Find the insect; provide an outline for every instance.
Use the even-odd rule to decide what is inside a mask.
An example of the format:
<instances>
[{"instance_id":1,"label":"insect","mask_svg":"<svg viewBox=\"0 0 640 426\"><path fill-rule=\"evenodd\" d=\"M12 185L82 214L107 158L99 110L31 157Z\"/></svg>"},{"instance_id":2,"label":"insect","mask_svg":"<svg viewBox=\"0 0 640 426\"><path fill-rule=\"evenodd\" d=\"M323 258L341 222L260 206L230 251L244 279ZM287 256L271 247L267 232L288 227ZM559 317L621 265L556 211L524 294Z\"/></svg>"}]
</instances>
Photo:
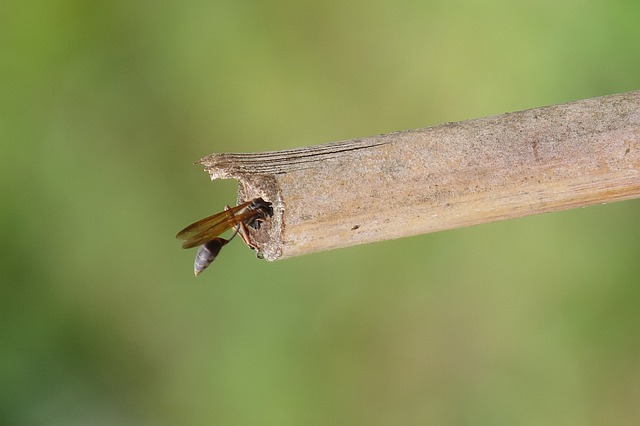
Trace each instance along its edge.
<instances>
[{"instance_id":1,"label":"insect","mask_svg":"<svg viewBox=\"0 0 640 426\"><path fill-rule=\"evenodd\" d=\"M186 227L177 234L176 238L183 240L182 246L184 249L200 246L194 262L194 274L197 276L213 262L223 247L238 234L251 249L258 250L257 246L252 241L247 230L248 226L257 230L262 222L273 215L272 204L260 198L256 198L233 207L226 206L224 211L202 219ZM218 236L233 227L234 233L227 239Z\"/></svg>"}]
</instances>

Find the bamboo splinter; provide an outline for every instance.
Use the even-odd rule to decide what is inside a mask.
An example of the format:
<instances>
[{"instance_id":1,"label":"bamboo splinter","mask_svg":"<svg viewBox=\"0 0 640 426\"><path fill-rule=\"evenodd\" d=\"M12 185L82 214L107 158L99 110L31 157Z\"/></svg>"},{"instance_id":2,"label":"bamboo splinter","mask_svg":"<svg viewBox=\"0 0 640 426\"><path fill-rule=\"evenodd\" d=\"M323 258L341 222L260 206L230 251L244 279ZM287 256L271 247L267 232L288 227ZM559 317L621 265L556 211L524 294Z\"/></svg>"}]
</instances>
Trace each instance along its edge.
<instances>
[{"instance_id":1,"label":"bamboo splinter","mask_svg":"<svg viewBox=\"0 0 640 426\"><path fill-rule=\"evenodd\" d=\"M640 91L636 91L496 116L292 150L239 154L213 154L200 160L213 179L234 178L239 181L239 201L260 197L273 203L274 215L260 230L251 234L266 259L275 260L330 249L397 238L534 214L640 197Z\"/></svg>"}]
</instances>

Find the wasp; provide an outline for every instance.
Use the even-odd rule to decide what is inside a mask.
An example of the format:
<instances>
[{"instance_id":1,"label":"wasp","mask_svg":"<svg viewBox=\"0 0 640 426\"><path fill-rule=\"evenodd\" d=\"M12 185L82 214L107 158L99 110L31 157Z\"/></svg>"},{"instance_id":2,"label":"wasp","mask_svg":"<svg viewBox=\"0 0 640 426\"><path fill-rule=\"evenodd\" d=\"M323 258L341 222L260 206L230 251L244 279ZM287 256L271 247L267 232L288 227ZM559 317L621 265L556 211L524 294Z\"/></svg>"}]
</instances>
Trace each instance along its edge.
<instances>
[{"instance_id":1,"label":"wasp","mask_svg":"<svg viewBox=\"0 0 640 426\"><path fill-rule=\"evenodd\" d=\"M261 198L256 198L233 207L226 206L224 211L202 219L186 227L177 234L176 238L183 240L182 247L186 249L199 246L194 263L194 273L197 277L203 271L215 260L222 248L238 234L251 249L259 250L250 238L247 227L258 230L262 222L273 215L272 203L265 201ZM233 234L227 239L218 236L229 229L234 229Z\"/></svg>"}]
</instances>

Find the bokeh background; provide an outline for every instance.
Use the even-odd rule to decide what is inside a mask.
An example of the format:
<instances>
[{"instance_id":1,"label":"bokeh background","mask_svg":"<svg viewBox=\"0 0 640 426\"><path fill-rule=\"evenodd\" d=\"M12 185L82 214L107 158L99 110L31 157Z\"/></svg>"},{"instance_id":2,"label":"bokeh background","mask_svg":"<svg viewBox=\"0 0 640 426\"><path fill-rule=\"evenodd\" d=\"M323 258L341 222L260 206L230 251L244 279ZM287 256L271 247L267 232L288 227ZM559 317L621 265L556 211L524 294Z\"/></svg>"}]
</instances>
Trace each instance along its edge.
<instances>
[{"instance_id":1,"label":"bokeh background","mask_svg":"<svg viewBox=\"0 0 640 426\"><path fill-rule=\"evenodd\" d=\"M235 181L213 181L192 162L212 152L276 150L390 132L640 89L640 3L636 1L580 0L563 2L455 1L158 1L4 0L0 6L0 414L2 425L396 425L441 424L534 425L636 424L640 415L640 200L543 215L272 262L260 261L237 240L226 248L214 265L196 280L191 272L195 251L181 250L174 233L189 223L236 202Z\"/></svg>"}]
</instances>

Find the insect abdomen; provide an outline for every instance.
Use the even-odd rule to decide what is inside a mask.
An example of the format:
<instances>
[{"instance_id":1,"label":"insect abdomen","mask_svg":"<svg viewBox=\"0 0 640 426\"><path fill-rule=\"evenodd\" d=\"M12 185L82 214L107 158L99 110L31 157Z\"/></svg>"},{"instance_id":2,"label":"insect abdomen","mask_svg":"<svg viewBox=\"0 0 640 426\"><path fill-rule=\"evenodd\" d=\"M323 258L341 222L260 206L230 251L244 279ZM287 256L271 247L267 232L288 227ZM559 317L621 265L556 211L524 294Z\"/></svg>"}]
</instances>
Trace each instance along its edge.
<instances>
[{"instance_id":1,"label":"insect abdomen","mask_svg":"<svg viewBox=\"0 0 640 426\"><path fill-rule=\"evenodd\" d=\"M221 238L215 238L210 241L199 247L195 260L194 265L194 274L197 276L213 262L219 253L222 248L228 241L228 240Z\"/></svg>"}]
</instances>

